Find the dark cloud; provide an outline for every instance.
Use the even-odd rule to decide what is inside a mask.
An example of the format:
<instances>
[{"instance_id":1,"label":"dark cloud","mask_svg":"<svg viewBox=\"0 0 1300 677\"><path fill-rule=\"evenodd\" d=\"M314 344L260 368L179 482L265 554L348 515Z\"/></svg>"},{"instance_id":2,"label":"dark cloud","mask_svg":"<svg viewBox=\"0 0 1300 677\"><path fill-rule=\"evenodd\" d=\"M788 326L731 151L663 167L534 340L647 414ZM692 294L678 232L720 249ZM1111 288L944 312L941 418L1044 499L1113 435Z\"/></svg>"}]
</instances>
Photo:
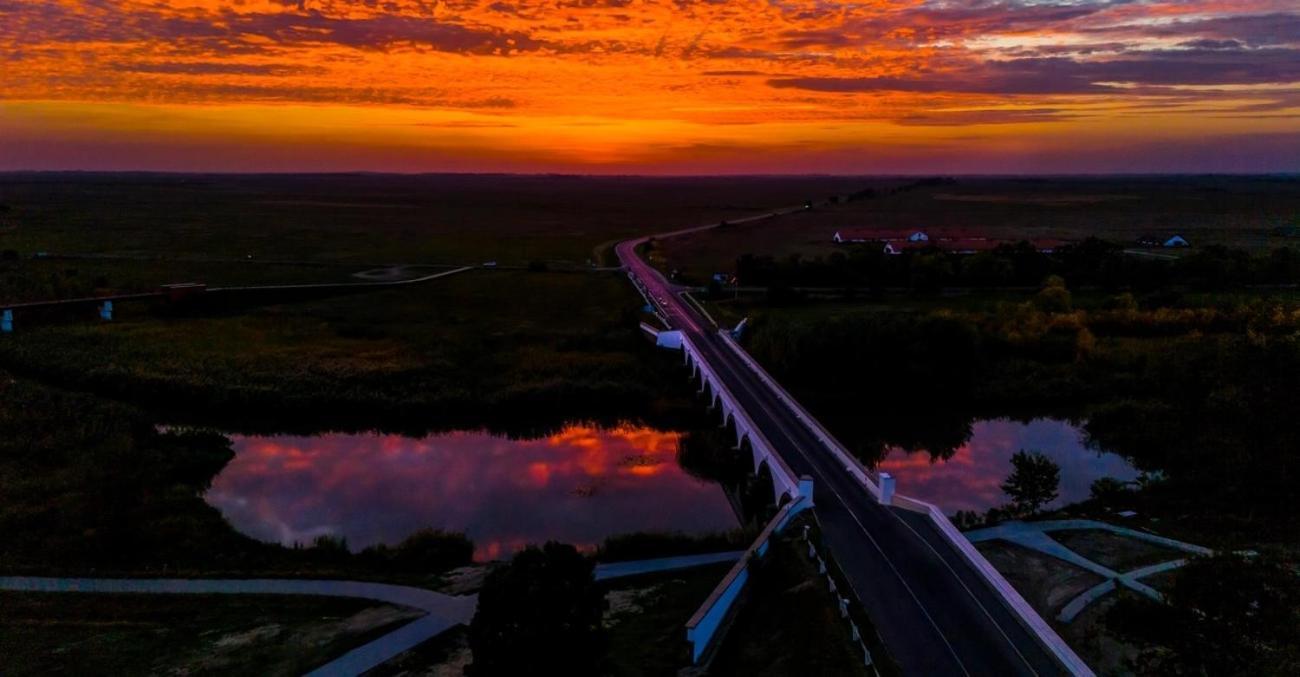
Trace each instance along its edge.
<instances>
[{"instance_id":1,"label":"dark cloud","mask_svg":"<svg viewBox=\"0 0 1300 677\"><path fill-rule=\"evenodd\" d=\"M620 9L631 5L632 0L560 0L557 6L568 9L614 8L615 9Z\"/></svg>"},{"instance_id":2,"label":"dark cloud","mask_svg":"<svg viewBox=\"0 0 1300 677\"><path fill-rule=\"evenodd\" d=\"M1148 37L1185 37L1189 40L1235 40L1252 47L1261 47L1281 45L1294 45L1300 42L1300 13L1262 14L1222 16L1199 19L1186 19L1163 23L1119 24L1078 28L1080 33L1125 35L1137 38Z\"/></svg>"},{"instance_id":3,"label":"dark cloud","mask_svg":"<svg viewBox=\"0 0 1300 677\"><path fill-rule=\"evenodd\" d=\"M1043 4L1017 1L1007 2L984 2L976 1L961 3L933 3L895 12L881 12L873 16L853 18L834 28L809 30L793 29L781 33L781 45L791 49L828 48L845 48L894 39L904 42L925 42L967 35L1013 32L1061 24L1096 14L1117 3L1075 3ZM898 34L900 28L910 29L908 33ZM896 35L906 35L899 38L890 38Z\"/></svg>"},{"instance_id":4,"label":"dark cloud","mask_svg":"<svg viewBox=\"0 0 1300 677\"><path fill-rule=\"evenodd\" d=\"M1179 47L1203 50L1238 50L1246 47L1243 43L1237 40L1196 39L1178 43Z\"/></svg>"},{"instance_id":5,"label":"dark cloud","mask_svg":"<svg viewBox=\"0 0 1300 677\"><path fill-rule=\"evenodd\" d=\"M504 54L542 49L543 43L526 34L487 26L469 26L416 16L389 14L354 19L328 15L314 9L269 13L238 13L230 10L180 15L167 14L156 10L122 11L105 0L87 0L77 11L56 2L3 2L0 9L6 20L0 22L0 44L29 44L45 42L118 42L159 40L182 43L196 40L212 48L213 53L224 53L226 48L269 41L281 47L329 43L360 49L387 50L401 45L463 54Z\"/></svg>"},{"instance_id":6,"label":"dark cloud","mask_svg":"<svg viewBox=\"0 0 1300 677\"><path fill-rule=\"evenodd\" d=\"M211 84L207 85L184 85L168 88L172 92L185 94L189 99L218 101L233 99L250 102L295 102L382 105L402 105L472 110L507 109L515 107L515 101L506 98L496 97L473 100L463 100L447 97L443 91L429 88L377 88L359 89L339 87L289 87L262 85Z\"/></svg>"},{"instance_id":7,"label":"dark cloud","mask_svg":"<svg viewBox=\"0 0 1300 677\"><path fill-rule=\"evenodd\" d=\"M384 49L399 45L414 45L441 51L474 54L496 54L539 49L543 44L523 33L490 28L473 28L421 18L389 15L363 19L338 19L313 13L303 17L288 15L257 15L235 25L251 32L268 35L282 42L298 43L327 42L363 49Z\"/></svg>"},{"instance_id":8,"label":"dark cloud","mask_svg":"<svg viewBox=\"0 0 1300 677\"><path fill-rule=\"evenodd\" d=\"M1016 47L1004 50L1003 54L1014 57L1053 56L1072 55L1085 56L1108 53L1119 53L1129 50L1129 45L1122 42L1107 42L1101 43L1046 45L1037 45L1030 47Z\"/></svg>"},{"instance_id":9,"label":"dark cloud","mask_svg":"<svg viewBox=\"0 0 1300 677\"><path fill-rule=\"evenodd\" d=\"M1018 67L1010 68L990 64L980 68L973 67L957 73L931 74L919 74L912 76L873 77L859 78L807 77L775 78L767 82L772 87L843 93L895 91L925 93L954 92L997 94L1059 94L1109 92L1111 87L1093 84L1065 71L1072 71L1075 62L1065 59L1016 59ZM1032 61L1034 66L1023 64Z\"/></svg>"},{"instance_id":10,"label":"dark cloud","mask_svg":"<svg viewBox=\"0 0 1300 677\"><path fill-rule=\"evenodd\" d=\"M109 68L121 72L165 74L206 75L212 74L264 76L278 76L276 77L326 74L327 69L319 66L302 66L286 64L244 64L224 62L162 62L150 63L138 62L136 63L114 63Z\"/></svg>"},{"instance_id":11,"label":"dark cloud","mask_svg":"<svg viewBox=\"0 0 1300 677\"><path fill-rule=\"evenodd\" d=\"M1225 50L1187 49L1144 52L1140 58L1122 58L1093 61L1083 61L1061 57L1027 58L971 63L948 72L922 73L904 76L853 78L814 77L780 78L769 80L770 86L826 92L869 92L873 91L954 92L997 94L1085 94L1117 91L1116 83L1156 86L1300 83L1300 49Z\"/></svg>"},{"instance_id":12,"label":"dark cloud","mask_svg":"<svg viewBox=\"0 0 1300 677\"><path fill-rule=\"evenodd\" d=\"M1055 108L1037 108L1033 109L985 109L923 112L906 115L895 119L896 123L913 126L962 126L974 124L1000 124L1030 122L1051 122L1075 119L1081 116L1073 112Z\"/></svg>"}]
</instances>

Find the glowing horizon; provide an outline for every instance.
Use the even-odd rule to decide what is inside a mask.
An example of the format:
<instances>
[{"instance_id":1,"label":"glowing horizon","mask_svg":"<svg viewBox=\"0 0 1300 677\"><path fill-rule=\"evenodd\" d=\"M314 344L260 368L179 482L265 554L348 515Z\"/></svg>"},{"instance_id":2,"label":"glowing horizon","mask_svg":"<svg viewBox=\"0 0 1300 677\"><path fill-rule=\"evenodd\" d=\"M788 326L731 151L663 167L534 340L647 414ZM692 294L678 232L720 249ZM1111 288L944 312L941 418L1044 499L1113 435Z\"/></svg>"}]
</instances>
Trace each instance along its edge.
<instances>
[{"instance_id":1,"label":"glowing horizon","mask_svg":"<svg viewBox=\"0 0 1300 677\"><path fill-rule=\"evenodd\" d=\"M1284 0L998 1L915 0L722 2L706 0L523 0L517 1L179 0L0 0L0 170L39 169L207 171L559 172L613 174L1276 172L1300 171L1300 11Z\"/></svg>"}]
</instances>

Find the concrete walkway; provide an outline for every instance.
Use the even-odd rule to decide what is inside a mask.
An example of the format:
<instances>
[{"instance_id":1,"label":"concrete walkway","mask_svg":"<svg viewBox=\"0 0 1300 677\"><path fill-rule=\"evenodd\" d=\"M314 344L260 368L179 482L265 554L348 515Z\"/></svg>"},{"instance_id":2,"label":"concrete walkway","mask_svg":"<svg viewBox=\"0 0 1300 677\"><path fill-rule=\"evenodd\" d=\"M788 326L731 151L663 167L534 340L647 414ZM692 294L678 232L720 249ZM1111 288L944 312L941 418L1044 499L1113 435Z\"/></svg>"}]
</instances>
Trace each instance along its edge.
<instances>
[{"instance_id":1,"label":"concrete walkway","mask_svg":"<svg viewBox=\"0 0 1300 677\"><path fill-rule=\"evenodd\" d=\"M1158 601L1163 601L1163 594L1138 579L1182 567L1188 561L1183 558L1168 561L1126 572L1117 572L1085 557L1063 545L1048 535L1052 531L1075 530L1104 530L1123 536L1198 555L1208 555L1214 553L1210 549L1128 528L1091 520L1076 519L1035 522L1011 521L991 527L969 531L965 535L972 542L1003 540L1046 554L1101 576L1106 580L1078 595L1064 606L1056 618L1063 622L1072 622L1089 604L1117 589L1118 584Z\"/></svg>"},{"instance_id":2,"label":"concrete walkway","mask_svg":"<svg viewBox=\"0 0 1300 677\"><path fill-rule=\"evenodd\" d=\"M645 574L670 571L722 563L735 562L746 552L742 550L716 553L603 564L596 565L594 578L599 581Z\"/></svg>"},{"instance_id":3,"label":"concrete walkway","mask_svg":"<svg viewBox=\"0 0 1300 677\"><path fill-rule=\"evenodd\" d=\"M1000 538L1007 539L1006 534L1013 534L1031 532L1046 532L1066 530L1102 530L1199 555L1209 555L1214 553L1211 549L1129 528L1093 520L1080 519L1052 520L1037 522L1010 521L991 527L974 530L964 533L971 542Z\"/></svg>"},{"instance_id":4,"label":"concrete walkway","mask_svg":"<svg viewBox=\"0 0 1300 677\"><path fill-rule=\"evenodd\" d=\"M456 626L468 624L476 611L477 595L454 596L416 587L356 581L284 579L138 579L16 577L0 577L0 591L120 594L220 594L316 596L358 598L419 609L426 615L351 651L308 673L310 677L360 675ZM651 573L664 572L734 561L744 553L737 551L604 564L596 565L595 578L602 581Z\"/></svg>"},{"instance_id":5,"label":"concrete walkway","mask_svg":"<svg viewBox=\"0 0 1300 677\"><path fill-rule=\"evenodd\" d=\"M16 577L0 577L0 589L13 591L102 593L107 594L214 594L293 595L359 598L415 608L430 613L443 613L458 615L467 607L472 613L473 607L464 603L472 598L451 596L421 588L379 583L333 580L272 579L137 579Z\"/></svg>"}]
</instances>

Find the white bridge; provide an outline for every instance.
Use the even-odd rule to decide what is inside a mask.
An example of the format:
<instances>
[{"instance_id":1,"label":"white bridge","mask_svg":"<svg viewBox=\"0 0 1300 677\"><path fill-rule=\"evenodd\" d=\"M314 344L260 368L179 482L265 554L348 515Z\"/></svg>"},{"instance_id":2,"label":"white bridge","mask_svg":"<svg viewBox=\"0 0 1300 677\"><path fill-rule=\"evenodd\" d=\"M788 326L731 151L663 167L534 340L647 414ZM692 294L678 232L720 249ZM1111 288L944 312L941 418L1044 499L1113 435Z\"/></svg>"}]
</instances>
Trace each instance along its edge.
<instances>
[{"instance_id":1,"label":"white bridge","mask_svg":"<svg viewBox=\"0 0 1300 677\"><path fill-rule=\"evenodd\" d=\"M762 468L766 464L772 478L775 504L779 507L785 503L802 497L799 479L775 450L730 391L705 360L701 357L688 337L681 335L681 347L685 356L685 362L691 369L692 380L698 377L701 382L700 392L707 394L711 409L721 407L724 427L735 430L737 451L743 449L747 441L750 448L754 475L759 475Z\"/></svg>"}]
</instances>

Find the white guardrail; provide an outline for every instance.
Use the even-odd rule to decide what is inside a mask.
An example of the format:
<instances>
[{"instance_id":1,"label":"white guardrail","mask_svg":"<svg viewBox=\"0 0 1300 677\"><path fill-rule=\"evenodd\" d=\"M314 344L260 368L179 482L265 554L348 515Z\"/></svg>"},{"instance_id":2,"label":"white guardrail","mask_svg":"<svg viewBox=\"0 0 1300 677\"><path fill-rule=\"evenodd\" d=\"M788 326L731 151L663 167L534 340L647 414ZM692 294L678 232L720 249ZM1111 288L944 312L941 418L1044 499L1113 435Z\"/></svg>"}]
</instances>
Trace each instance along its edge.
<instances>
[{"instance_id":1,"label":"white guardrail","mask_svg":"<svg viewBox=\"0 0 1300 677\"><path fill-rule=\"evenodd\" d=\"M812 506L812 479L801 478L804 494L779 509L747 550L733 566L693 615L686 624L687 641L691 644L692 662L698 665L723 637L728 627L726 622L748 581L751 563L764 557L768 551L771 537L782 532L795 515Z\"/></svg>"},{"instance_id":2,"label":"white guardrail","mask_svg":"<svg viewBox=\"0 0 1300 677\"><path fill-rule=\"evenodd\" d=\"M782 488L789 492L793 500L800 497L800 479L789 466L740 404L740 402L708 363L701 356L687 335L682 333L683 350L694 360L705 377L716 389L733 416L738 430L744 430L749 437L751 445L766 458L775 483L779 482Z\"/></svg>"},{"instance_id":3,"label":"white guardrail","mask_svg":"<svg viewBox=\"0 0 1300 677\"><path fill-rule=\"evenodd\" d=\"M939 531L963 556L1002 598L1024 627L1032 633L1072 675L1083 677L1095 677L1094 672L1068 645L952 523L940 509L932 504L895 493L890 504L903 509L924 514L935 524ZM719 331L721 338L745 363L817 436L822 443L867 490L876 500L880 500L880 487L870 479L869 471L830 433L781 386L725 331Z\"/></svg>"},{"instance_id":4,"label":"white guardrail","mask_svg":"<svg viewBox=\"0 0 1300 677\"><path fill-rule=\"evenodd\" d=\"M1095 673L1069 646L1013 587L949 520L938 507L926 502L895 494L891 504L903 509L924 514L936 525L940 532L986 580L1002 598L1024 627L1037 637L1040 641L1072 675L1080 677L1095 677Z\"/></svg>"},{"instance_id":5,"label":"white guardrail","mask_svg":"<svg viewBox=\"0 0 1300 677\"><path fill-rule=\"evenodd\" d=\"M937 506L895 493L891 498L891 504L907 510L927 515L941 533L972 565L1003 599L1025 628L1035 635L1038 639L1072 675L1083 677L1095 677L1095 674L1009 583L956 528ZM882 488L871 479L869 470L855 457L772 377L724 330L719 330L718 334L722 340L796 415L818 438L826 449L838 459L849 474L859 481L872 497L879 502ZM652 306L658 307L658 302L648 294L634 274L628 273L634 284ZM704 363L696 357L697 362Z\"/></svg>"},{"instance_id":6,"label":"white guardrail","mask_svg":"<svg viewBox=\"0 0 1300 677\"><path fill-rule=\"evenodd\" d=\"M806 426L812 430L829 452L833 453L847 471L861 483L876 500L880 499L881 491L879 486L871 479L869 470L808 412L733 339L727 331L720 331L719 335L728 346L782 401Z\"/></svg>"}]
</instances>

